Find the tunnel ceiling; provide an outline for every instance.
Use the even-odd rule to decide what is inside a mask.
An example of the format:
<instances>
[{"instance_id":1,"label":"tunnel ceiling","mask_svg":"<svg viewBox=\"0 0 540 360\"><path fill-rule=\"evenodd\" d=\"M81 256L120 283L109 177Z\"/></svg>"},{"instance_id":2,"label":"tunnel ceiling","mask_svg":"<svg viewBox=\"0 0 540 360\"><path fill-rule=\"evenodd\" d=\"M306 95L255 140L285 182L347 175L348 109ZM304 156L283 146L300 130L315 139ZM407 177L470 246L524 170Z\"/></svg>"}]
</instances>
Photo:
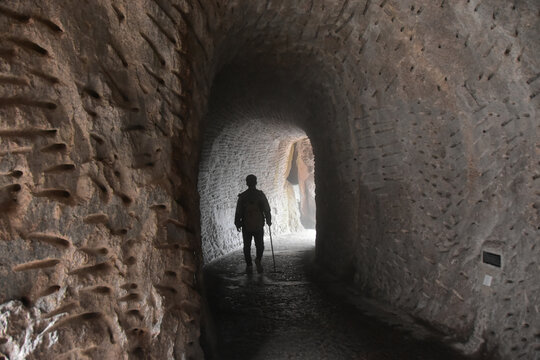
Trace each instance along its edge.
<instances>
[{"instance_id":1,"label":"tunnel ceiling","mask_svg":"<svg viewBox=\"0 0 540 360\"><path fill-rule=\"evenodd\" d=\"M287 157L276 159L296 136L309 135L316 159L317 211L317 259L322 269L350 280L364 293L403 310L441 330L465 352L494 351L506 359L534 357L536 350L539 289L538 268L539 207L538 118L540 83L539 3L535 0L402 0L234 0L38 1L4 1L0 6L0 238L1 312L10 319L24 317L24 322L10 321L9 338L1 347L13 353L26 334L49 325L63 336L39 338L30 352L40 359L70 352L103 358L120 356L202 357L198 341L201 325L201 298L198 273L203 263L197 178L207 156L202 144L239 144L226 129L267 131L262 144L274 146L263 156L280 164L264 181L278 179L287 170ZM501 268L481 262L483 251L501 257Z\"/></svg>"}]
</instances>

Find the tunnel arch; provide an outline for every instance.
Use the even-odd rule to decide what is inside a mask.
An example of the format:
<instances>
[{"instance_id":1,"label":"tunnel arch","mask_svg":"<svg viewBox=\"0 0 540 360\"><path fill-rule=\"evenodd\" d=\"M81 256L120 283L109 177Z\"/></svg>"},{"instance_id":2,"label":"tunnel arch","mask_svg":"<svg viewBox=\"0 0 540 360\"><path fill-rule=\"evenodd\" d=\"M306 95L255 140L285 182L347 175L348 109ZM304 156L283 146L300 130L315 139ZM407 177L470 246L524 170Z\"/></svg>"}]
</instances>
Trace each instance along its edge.
<instances>
[{"instance_id":1,"label":"tunnel arch","mask_svg":"<svg viewBox=\"0 0 540 360\"><path fill-rule=\"evenodd\" d=\"M317 37L317 31L304 35L301 28L293 26L288 34L278 27L257 28L257 23L242 23L242 19L250 19L249 12L260 10L243 3L246 18L236 18L226 25L227 31L216 33L214 46L216 50L211 67L214 75L211 95L207 108L208 114L202 125L203 145L207 135L214 136L216 125L213 118L213 109L226 106L242 113L247 108L258 107L259 114L272 114L277 111L282 121L293 123L304 131L312 144L314 156L317 160L315 176L315 182L318 189L317 202L323 206L317 207L317 231L325 235L317 236L318 260L338 275L355 268L353 253L348 245L355 234L355 200L361 180L354 171L356 161L346 155L355 153L355 138L351 135L355 126L352 116L358 105L353 102L354 95L345 88L353 76L347 72L352 71L355 77L352 83L366 84L364 73L352 66L348 59L340 53L338 47L327 48L318 44L312 45L312 36ZM205 167L206 145L202 147L201 170ZM260 21L275 14L262 11ZM237 100L248 98L249 102L238 105ZM203 240L206 223L201 219ZM232 224L227 231L234 237ZM291 41L292 34L300 38ZM212 101L219 97L219 105ZM242 32L238 32L236 26L241 26ZM201 209L205 206L202 198ZM259 101L255 107L253 100ZM256 118L262 115L252 115Z\"/></svg>"}]
</instances>

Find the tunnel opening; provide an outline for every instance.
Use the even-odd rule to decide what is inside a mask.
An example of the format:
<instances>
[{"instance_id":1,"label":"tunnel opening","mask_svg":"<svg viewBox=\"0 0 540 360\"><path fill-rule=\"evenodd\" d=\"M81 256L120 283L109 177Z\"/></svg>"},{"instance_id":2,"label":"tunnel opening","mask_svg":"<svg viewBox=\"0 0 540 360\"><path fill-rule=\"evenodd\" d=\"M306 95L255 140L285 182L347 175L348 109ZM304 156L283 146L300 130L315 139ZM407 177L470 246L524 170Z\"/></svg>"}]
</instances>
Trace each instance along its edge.
<instances>
[{"instance_id":1,"label":"tunnel opening","mask_svg":"<svg viewBox=\"0 0 540 360\"><path fill-rule=\"evenodd\" d=\"M311 230L313 242L315 238L315 158L310 139L302 126L310 115L309 105L303 102L303 92L269 73L248 74L239 70L238 66L228 66L215 79L210 98L203 136L198 186L200 197L201 221L201 234L204 264L208 263L242 247L242 237L234 225L234 215L238 195L246 189L245 177L252 173L258 177L257 188L263 191L269 200L272 216L272 234L277 235ZM265 234L267 241L269 233L266 227Z\"/></svg>"}]
</instances>

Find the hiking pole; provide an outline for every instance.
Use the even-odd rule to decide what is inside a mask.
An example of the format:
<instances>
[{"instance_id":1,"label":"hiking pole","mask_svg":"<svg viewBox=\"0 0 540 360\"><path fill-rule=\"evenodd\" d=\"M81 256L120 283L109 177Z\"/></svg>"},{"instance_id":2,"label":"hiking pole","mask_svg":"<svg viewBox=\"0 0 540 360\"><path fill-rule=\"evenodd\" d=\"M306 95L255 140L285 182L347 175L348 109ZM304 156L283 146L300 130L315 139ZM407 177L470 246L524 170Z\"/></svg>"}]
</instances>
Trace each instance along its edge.
<instances>
[{"instance_id":1,"label":"hiking pole","mask_svg":"<svg viewBox=\"0 0 540 360\"><path fill-rule=\"evenodd\" d=\"M273 246L272 235L271 231L271 227L272 226L268 225L270 237L271 247L273 261L274 273L276 272L276 267L274 251Z\"/></svg>"}]
</instances>

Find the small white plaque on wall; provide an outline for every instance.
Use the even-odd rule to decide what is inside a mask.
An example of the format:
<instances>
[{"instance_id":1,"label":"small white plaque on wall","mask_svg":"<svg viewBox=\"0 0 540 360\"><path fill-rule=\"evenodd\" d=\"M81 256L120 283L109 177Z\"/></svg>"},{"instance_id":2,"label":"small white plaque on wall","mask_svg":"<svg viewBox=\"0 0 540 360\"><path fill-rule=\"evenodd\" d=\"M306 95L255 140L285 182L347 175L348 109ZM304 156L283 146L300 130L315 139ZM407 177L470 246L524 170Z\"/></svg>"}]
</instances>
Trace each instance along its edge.
<instances>
[{"instance_id":1,"label":"small white plaque on wall","mask_svg":"<svg viewBox=\"0 0 540 360\"><path fill-rule=\"evenodd\" d=\"M483 284L485 286L486 286L490 287L492 282L492 276L486 274L484 277Z\"/></svg>"}]
</instances>

